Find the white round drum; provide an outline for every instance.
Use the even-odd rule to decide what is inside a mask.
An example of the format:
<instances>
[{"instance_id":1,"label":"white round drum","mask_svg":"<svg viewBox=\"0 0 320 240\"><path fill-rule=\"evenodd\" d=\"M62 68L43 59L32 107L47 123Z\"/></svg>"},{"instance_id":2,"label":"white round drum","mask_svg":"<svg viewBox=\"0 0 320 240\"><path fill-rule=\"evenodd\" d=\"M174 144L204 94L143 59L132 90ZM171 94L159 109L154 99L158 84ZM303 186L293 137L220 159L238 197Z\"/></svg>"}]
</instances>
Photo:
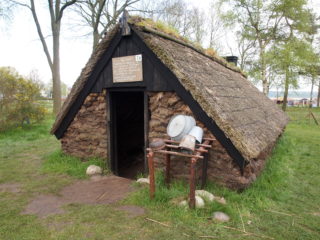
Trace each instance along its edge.
<instances>
[{"instance_id":1,"label":"white round drum","mask_svg":"<svg viewBox=\"0 0 320 240\"><path fill-rule=\"evenodd\" d=\"M180 141L186 134L190 133L189 132L196 123L194 118L190 116L179 114L180 115L176 115L171 118L167 127L167 134L173 139L171 140Z\"/></svg>"}]
</instances>

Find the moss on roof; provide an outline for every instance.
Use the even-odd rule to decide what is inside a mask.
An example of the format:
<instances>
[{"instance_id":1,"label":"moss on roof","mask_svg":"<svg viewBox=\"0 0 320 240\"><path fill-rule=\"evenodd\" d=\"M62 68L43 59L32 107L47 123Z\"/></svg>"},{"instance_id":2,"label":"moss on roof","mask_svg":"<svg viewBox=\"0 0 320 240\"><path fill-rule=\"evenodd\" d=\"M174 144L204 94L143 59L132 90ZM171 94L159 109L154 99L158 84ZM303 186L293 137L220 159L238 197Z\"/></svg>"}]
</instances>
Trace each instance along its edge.
<instances>
[{"instance_id":1,"label":"moss on roof","mask_svg":"<svg viewBox=\"0 0 320 240\"><path fill-rule=\"evenodd\" d=\"M180 35L177 30L170 26L160 21L154 21L148 18L143 18L139 16L130 16L129 23L136 27L145 32L153 33L167 39L174 41L178 43L186 46L196 51L226 67L232 70L241 74L245 77L247 77L246 73L244 73L241 69L237 67L232 63L227 62L224 58L219 56L215 50L211 48L205 49L200 45L196 43L191 41L187 38Z\"/></svg>"}]
</instances>

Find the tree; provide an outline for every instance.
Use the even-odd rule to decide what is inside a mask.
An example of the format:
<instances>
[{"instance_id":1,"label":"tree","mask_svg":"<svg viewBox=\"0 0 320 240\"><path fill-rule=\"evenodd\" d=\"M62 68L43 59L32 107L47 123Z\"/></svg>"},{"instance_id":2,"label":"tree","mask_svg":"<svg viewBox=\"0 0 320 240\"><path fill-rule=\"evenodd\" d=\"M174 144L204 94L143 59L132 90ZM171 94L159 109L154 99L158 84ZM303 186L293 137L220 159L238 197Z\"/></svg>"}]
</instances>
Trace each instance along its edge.
<instances>
[{"instance_id":1,"label":"tree","mask_svg":"<svg viewBox=\"0 0 320 240\"><path fill-rule=\"evenodd\" d=\"M314 26L313 16L310 10L306 9L305 6L306 2L302 0L297 1L298 5L287 0L283 0L282 3L277 6L278 10L283 13L284 23L283 32L279 42L286 55L283 56L283 64L279 63L279 66L282 66L285 71L285 84L283 104L282 108L285 112L286 109L289 84L295 79L290 79L290 77L298 72L310 72L314 79L315 73L315 65L317 65L318 57L315 53L310 40L316 34L317 30ZM296 10L293 6L298 8ZM312 90L313 92L313 85Z\"/></svg>"},{"instance_id":2,"label":"tree","mask_svg":"<svg viewBox=\"0 0 320 240\"><path fill-rule=\"evenodd\" d=\"M254 68L254 64L252 60L253 58L254 60L255 53L254 49L255 45L255 42L253 41L249 41L241 35L241 32L238 32L237 37L237 46L239 57L239 68L248 72L252 71Z\"/></svg>"},{"instance_id":3,"label":"tree","mask_svg":"<svg viewBox=\"0 0 320 240\"><path fill-rule=\"evenodd\" d=\"M306 9L306 0L298 0L294 1L288 0L279 0L275 1L269 0L220 0L222 8L226 2L229 4L228 10L225 10L222 14L224 21L230 26L236 26L240 28L242 37L249 41L256 42L258 54L257 63L259 71L259 80L262 84L263 92L268 95L270 84L268 80L267 73L268 64L266 55L271 46L275 42L287 37L287 35L291 30L296 29L303 31L302 26L306 26L306 19L308 16Z\"/></svg>"},{"instance_id":4,"label":"tree","mask_svg":"<svg viewBox=\"0 0 320 240\"><path fill-rule=\"evenodd\" d=\"M76 5L75 11L79 14L86 25L90 27L92 31L93 43L93 51L100 40L103 36L110 28L116 24L119 17L123 12L124 10L128 10L136 3L141 0L128 0L120 1L116 0L109 1L111 0L79 0ZM130 9L132 10L137 10L135 9Z\"/></svg>"},{"instance_id":5,"label":"tree","mask_svg":"<svg viewBox=\"0 0 320 240\"><path fill-rule=\"evenodd\" d=\"M223 31L224 27L222 22L219 16L219 5L214 2L212 2L208 10L208 16L206 20L208 22L206 31L209 37L209 45L208 47L217 50L215 51L219 51L221 47L220 41L219 41L223 36Z\"/></svg>"},{"instance_id":6,"label":"tree","mask_svg":"<svg viewBox=\"0 0 320 240\"><path fill-rule=\"evenodd\" d=\"M23 1L17 1L11 0L11 2L29 9L32 15L37 31L39 37L52 75L53 89L53 110L54 114L58 113L61 107L61 94L60 61L60 42L61 24L63 15L66 9L77 2L77 0L67 0L63 1L59 0L48 0L47 10L49 12L53 47L52 50L52 54L50 53L47 42L46 38L44 36L43 29L39 20L35 2L34 0L30 0L28 3Z\"/></svg>"},{"instance_id":7,"label":"tree","mask_svg":"<svg viewBox=\"0 0 320 240\"><path fill-rule=\"evenodd\" d=\"M25 123L29 124L32 121L39 121L43 119L45 114L46 110L36 102L40 95L41 86L37 83L23 77L18 74L15 69L8 67L0 67L0 131L6 130L9 128L22 125Z\"/></svg>"},{"instance_id":8,"label":"tree","mask_svg":"<svg viewBox=\"0 0 320 240\"><path fill-rule=\"evenodd\" d=\"M157 6L153 14L153 18L157 21L161 21L167 24L177 30L180 35L193 41L200 45L201 45L206 32L205 25L205 20L206 15L203 11L196 7L191 7L186 1L182 0L162 0Z\"/></svg>"},{"instance_id":9,"label":"tree","mask_svg":"<svg viewBox=\"0 0 320 240\"><path fill-rule=\"evenodd\" d=\"M314 58L314 54L313 50L311 46L307 41L299 39L295 37L291 37L290 39L279 44L274 47L271 52L273 56L274 65L274 69L278 75L283 77L284 92L282 109L285 111L286 110L288 95L289 88L291 87L298 88L298 79L301 72L305 72L310 69L310 63Z\"/></svg>"},{"instance_id":10,"label":"tree","mask_svg":"<svg viewBox=\"0 0 320 240\"><path fill-rule=\"evenodd\" d=\"M262 82L263 92L267 95L269 91L269 83L266 76L267 74L266 52L269 45L275 37L275 33L277 32L278 25L282 17L282 16L277 13L272 6L272 1L252 0L221 0L221 4L226 3L230 4L232 10L227 10L222 16L225 22L230 26L238 25L242 31L241 30L241 34L243 38L253 42L257 42L258 48L258 61L260 72L259 80Z\"/></svg>"}]
</instances>

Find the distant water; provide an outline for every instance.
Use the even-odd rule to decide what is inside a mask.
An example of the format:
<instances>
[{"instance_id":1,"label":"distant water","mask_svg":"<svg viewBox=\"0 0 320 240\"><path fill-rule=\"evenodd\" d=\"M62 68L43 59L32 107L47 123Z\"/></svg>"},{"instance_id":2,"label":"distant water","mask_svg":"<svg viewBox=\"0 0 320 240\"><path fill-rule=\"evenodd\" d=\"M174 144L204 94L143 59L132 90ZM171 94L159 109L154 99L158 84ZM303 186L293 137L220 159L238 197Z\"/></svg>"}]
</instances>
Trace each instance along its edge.
<instances>
[{"instance_id":1,"label":"distant water","mask_svg":"<svg viewBox=\"0 0 320 240\"><path fill-rule=\"evenodd\" d=\"M305 98L309 99L310 97L310 92L306 91L289 91L288 97L291 98ZM276 98L277 96L277 92L275 91L270 91L268 96L270 97L268 98ZM313 94L313 98L317 98L318 91L314 91ZM278 93L278 97L283 97L283 91L279 91Z\"/></svg>"}]
</instances>

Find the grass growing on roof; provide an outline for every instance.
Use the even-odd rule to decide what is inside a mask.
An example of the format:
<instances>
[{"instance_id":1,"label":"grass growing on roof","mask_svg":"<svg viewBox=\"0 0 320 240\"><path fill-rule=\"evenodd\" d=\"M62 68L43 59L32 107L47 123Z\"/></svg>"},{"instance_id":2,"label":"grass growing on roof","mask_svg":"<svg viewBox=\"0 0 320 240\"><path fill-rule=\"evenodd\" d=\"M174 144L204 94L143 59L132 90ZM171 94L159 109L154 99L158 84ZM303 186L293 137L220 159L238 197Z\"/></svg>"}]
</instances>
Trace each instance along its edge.
<instances>
[{"instance_id":1,"label":"grass growing on roof","mask_svg":"<svg viewBox=\"0 0 320 240\"><path fill-rule=\"evenodd\" d=\"M139 27L148 32L155 33L160 36L179 43L188 47L192 48L198 52L208 57L222 65L234 71L241 73L244 77L248 77L246 73L232 63L227 62L223 57L218 56L214 50L210 48L206 49L203 48L200 43L191 40L186 37L180 35L178 30L171 26L167 24L160 21L154 21L149 18L142 18L138 16L131 16L129 20L130 23L134 24Z\"/></svg>"}]
</instances>

